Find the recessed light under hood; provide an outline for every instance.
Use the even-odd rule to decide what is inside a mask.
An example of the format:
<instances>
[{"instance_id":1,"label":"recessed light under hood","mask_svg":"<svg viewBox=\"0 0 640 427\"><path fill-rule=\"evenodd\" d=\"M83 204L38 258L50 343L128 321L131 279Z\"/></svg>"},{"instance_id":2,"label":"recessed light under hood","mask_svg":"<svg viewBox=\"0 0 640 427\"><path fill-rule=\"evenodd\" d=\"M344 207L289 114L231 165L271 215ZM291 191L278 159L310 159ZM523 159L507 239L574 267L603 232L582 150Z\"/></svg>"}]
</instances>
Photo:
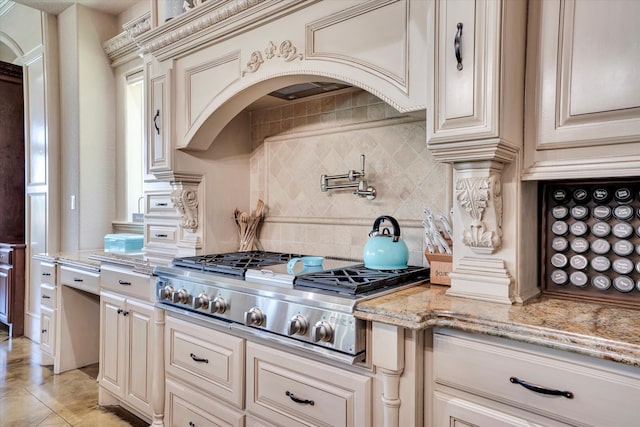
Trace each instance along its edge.
<instances>
[{"instance_id":1,"label":"recessed light under hood","mask_svg":"<svg viewBox=\"0 0 640 427\"><path fill-rule=\"evenodd\" d=\"M288 86L269 93L271 96L290 101L323 93L327 93L333 91L350 87L350 85L338 83L324 82L309 82Z\"/></svg>"}]
</instances>

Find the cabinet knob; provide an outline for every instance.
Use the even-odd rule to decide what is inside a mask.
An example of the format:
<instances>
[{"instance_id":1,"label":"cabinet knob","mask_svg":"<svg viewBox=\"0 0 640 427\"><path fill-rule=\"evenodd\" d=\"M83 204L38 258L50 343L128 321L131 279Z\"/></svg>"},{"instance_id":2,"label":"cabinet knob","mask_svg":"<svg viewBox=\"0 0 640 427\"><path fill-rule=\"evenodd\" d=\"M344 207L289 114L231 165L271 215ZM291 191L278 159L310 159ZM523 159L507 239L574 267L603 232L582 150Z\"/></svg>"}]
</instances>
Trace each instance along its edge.
<instances>
[{"instance_id":1,"label":"cabinet knob","mask_svg":"<svg viewBox=\"0 0 640 427\"><path fill-rule=\"evenodd\" d=\"M43 334L48 332L47 329L42 329L41 332Z\"/></svg>"}]
</instances>

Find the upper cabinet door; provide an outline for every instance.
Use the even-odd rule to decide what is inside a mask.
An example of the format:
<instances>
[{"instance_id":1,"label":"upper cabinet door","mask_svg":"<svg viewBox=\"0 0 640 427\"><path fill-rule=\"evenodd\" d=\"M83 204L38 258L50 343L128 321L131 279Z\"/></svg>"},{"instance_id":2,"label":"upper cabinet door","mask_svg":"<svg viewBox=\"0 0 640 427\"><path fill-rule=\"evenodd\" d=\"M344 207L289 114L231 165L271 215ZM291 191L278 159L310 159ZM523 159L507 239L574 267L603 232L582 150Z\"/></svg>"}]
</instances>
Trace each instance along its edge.
<instances>
[{"instance_id":1,"label":"upper cabinet door","mask_svg":"<svg viewBox=\"0 0 640 427\"><path fill-rule=\"evenodd\" d=\"M510 162L523 145L524 77L527 2L518 0L436 0L431 3L432 28L428 30L427 56L431 59L427 68L427 145L438 160L448 162L461 162L479 160L495 160Z\"/></svg>"},{"instance_id":2,"label":"upper cabinet door","mask_svg":"<svg viewBox=\"0 0 640 427\"><path fill-rule=\"evenodd\" d=\"M428 138L430 143L489 138L499 136L496 122L498 103L499 62L500 2L493 0L448 0L435 2L435 25L433 61L428 62L432 67L428 86L432 92L428 101L431 111L428 122L429 133Z\"/></svg>"},{"instance_id":3,"label":"upper cabinet door","mask_svg":"<svg viewBox=\"0 0 640 427\"><path fill-rule=\"evenodd\" d=\"M640 67L640 27L636 24L640 13L640 3L636 0L593 0L587 1L565 0L530 2L525 133L527 178L542 179L560 176L569 177L627 175L630 167L637 169L640 160L637 142L640 141L640 81L637 77L637 71Z\"/></svg>"},{"instance_id":4,"label":"upper cabinet door","mask_svg":"<svg viewBox=\"0 0 640 427\"><path fill-rule=\"evenodd\" d=\"M148 107L147 116L148 120L147 155L147 174L171 170L172 166L172 152L171 141L169 134L171 129L170 120L171 116L169 95L171 70L167 70L166 74L152 75L149 66L147 62L147 74L148 78L146 86L148 91Z\"/></svg>"}]
</instances>

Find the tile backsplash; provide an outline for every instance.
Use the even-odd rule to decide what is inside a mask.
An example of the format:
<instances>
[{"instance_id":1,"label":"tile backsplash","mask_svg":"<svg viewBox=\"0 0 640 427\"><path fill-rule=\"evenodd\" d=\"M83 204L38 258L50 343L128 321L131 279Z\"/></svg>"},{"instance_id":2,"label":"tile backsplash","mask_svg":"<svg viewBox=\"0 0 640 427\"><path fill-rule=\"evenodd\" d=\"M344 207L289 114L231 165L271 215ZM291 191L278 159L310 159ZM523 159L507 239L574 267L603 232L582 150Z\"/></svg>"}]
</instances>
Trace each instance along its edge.
<instances>
[{"instance_id":1,"label":"tile backsplash","mask_svg":"<svg viewBox=\"0 0 640 427\"><path fill-rule=\"evenodd\" d=\"M266 219L260 230L259 241L264 249L360 259L374 220L381 215L391 215L400 222L402 236L410 249L410 265L424 265L424 246L421 223L425 206L436 212L448 212L451 202L451 166L437 163L426 148L425 120L402 114L366 91L352 90L253 112L251 119L253 152L251 160L251 196L253 207L260 197L268 209ZM353 170L360 171L360 154L366 155L365 173L368 185L377 188L375 201L353 195L353 189L320 191L320 175L341 175Z\"/></svg>"}]
</instances>

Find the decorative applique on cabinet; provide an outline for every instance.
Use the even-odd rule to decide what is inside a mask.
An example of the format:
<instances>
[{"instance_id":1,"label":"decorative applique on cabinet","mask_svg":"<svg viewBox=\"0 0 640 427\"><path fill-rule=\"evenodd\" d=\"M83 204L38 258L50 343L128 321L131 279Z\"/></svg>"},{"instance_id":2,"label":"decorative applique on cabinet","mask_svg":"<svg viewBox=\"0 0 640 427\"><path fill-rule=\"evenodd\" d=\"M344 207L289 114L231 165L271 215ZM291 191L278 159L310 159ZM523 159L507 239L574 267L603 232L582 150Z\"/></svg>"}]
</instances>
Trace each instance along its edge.
<instances>
[{"instance_id":1,"label":"decorative applique on cabinet","mask_svg":"<svg viewBox=\"0 0 640 427\"><path fill-rule=\"evenodd\" d=\"M279 48L271 41L269 41L268 47L264 49L266 59L271 59L275 57L281 58L286 62L290 62L296 59L302 60L304 57L302 53L298 53L296 48L290 40L285 40L280 44ZM257 71L264 62L264 60L260 51L255 51L251 53L250 59L246 67L242 72L242 77L248 73L253 73Z\"/></svg>"},{"instance_id":2,"label":"decorative applique on cabinet","mask_svg":"<svg viewBox=\"0 0 640 427\"><path fill-rule=\"evenodd\" d=\"M198 197L197 190L190 188L181 187L173 191L171 196L173 204L177 208L181 218L180 226L193 232L198 229Z\"/></svg>"},{"instance_id":3,"label":"decorative applique on cabinet","mask_svg":"<svg viewBox=\"0 0 640 427\"><path fill-rule=\"evenodd\" d=\"M458 179L456 183L456 197L462 211L467 213L463 217L464 224L463 243L471 248L475 253L493 253L500 247L502 239L501 219L502 215L502 203L500 175L492 174L486 177L478 177ZM488 210L492 210L494 215L486 215Z\"/></svg>"}]
</instances>

